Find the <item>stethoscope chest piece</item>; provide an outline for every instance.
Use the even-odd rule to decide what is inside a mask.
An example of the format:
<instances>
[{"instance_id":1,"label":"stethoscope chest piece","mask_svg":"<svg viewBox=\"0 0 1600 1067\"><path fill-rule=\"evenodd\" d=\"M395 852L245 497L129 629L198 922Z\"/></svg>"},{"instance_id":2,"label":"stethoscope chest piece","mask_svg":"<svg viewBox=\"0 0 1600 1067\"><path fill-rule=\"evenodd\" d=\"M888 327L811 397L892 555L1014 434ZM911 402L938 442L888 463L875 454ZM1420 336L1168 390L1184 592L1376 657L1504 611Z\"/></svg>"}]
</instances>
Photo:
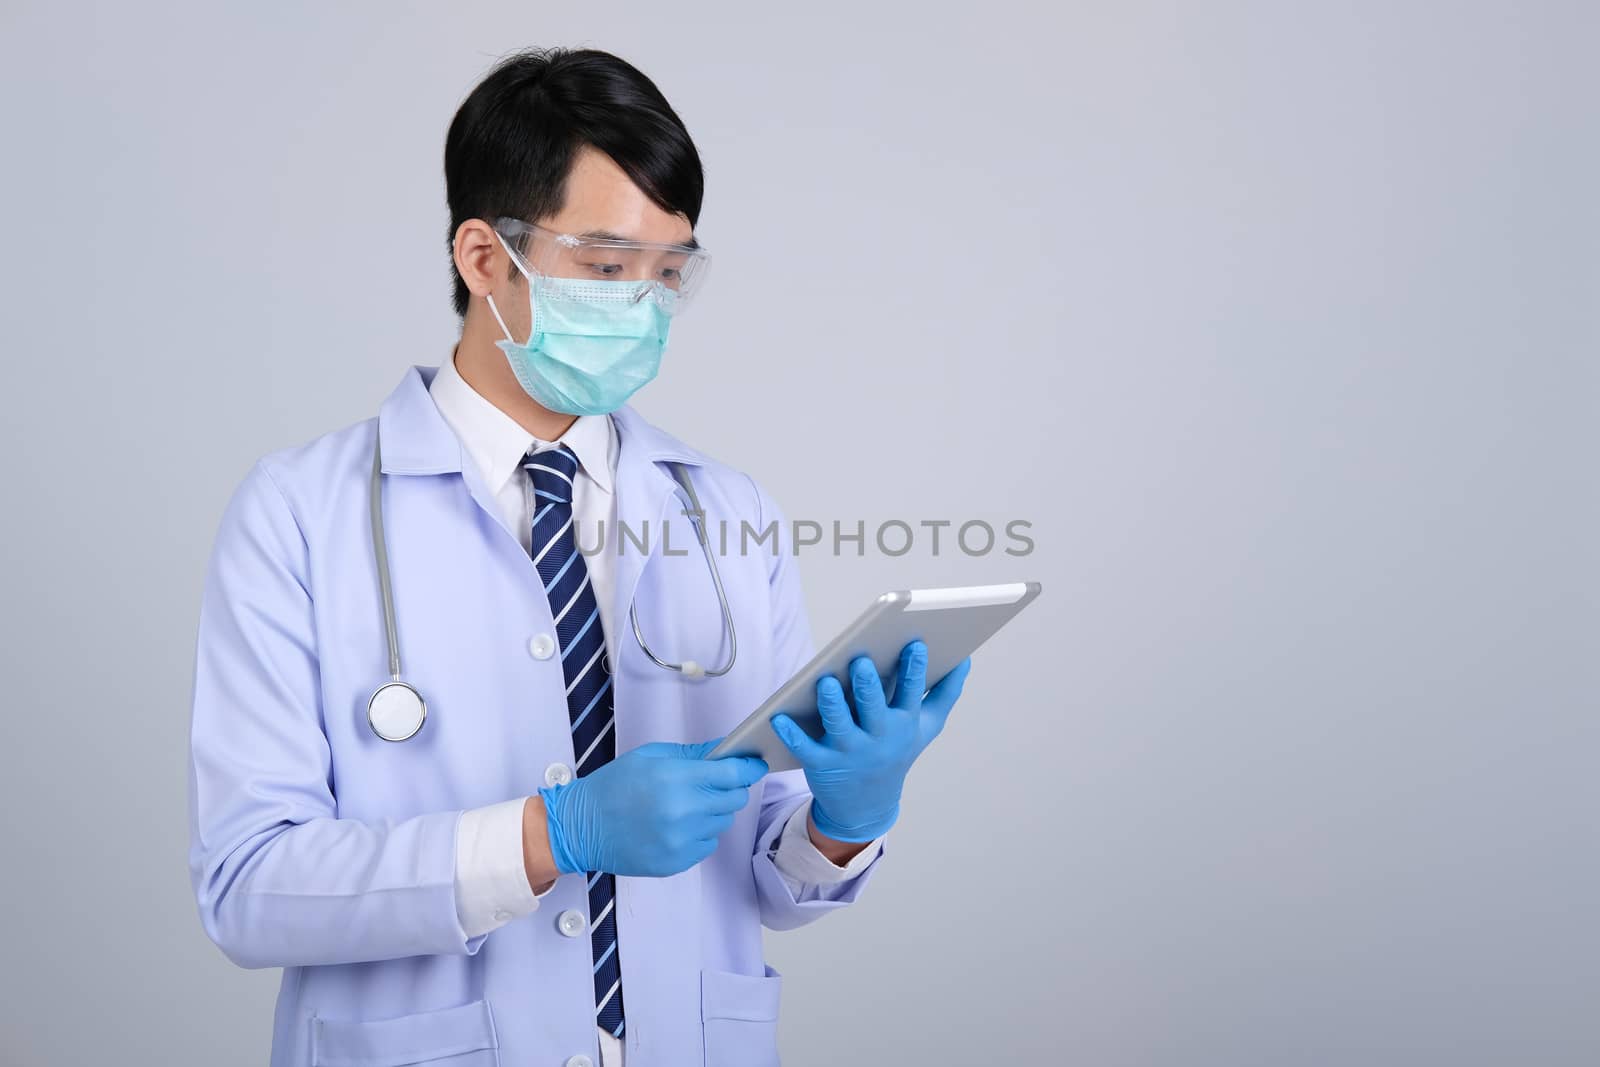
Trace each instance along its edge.
<instances>
[{"instance_id":1,"label":"stethoscope chest piece","mask_svg":"<svg viewBox=\"0 0 1600 1067\"><path fill-rule=\"evenodd\" d=\"M402 681L392 681L376 689L369 701L368 708L369 724L378 737L387 741L398 742L408 740L421 730L426 717L426 705L422 697L412 686Z\"/></svg>"}]
</instances>

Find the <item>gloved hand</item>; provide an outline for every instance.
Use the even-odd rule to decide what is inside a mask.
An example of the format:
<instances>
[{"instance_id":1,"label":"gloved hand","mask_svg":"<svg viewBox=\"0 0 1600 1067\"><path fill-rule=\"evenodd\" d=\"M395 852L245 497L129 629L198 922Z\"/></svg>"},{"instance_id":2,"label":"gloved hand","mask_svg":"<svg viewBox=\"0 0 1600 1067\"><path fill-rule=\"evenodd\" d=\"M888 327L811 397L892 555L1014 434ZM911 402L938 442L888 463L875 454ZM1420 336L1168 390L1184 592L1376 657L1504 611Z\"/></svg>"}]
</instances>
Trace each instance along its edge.
<instances>
[{"instance_id":1,"label":"gloved hand","mask_svg":"<svg viewBox=\"0 0 1600 1067\"><path fill-rule=\"evenodd\" d=\"M546 806L548 839L556 867L566 873L601 871L621 875L665 877L692 867L714 852L719 837L749 800L750 787L767 773L767 764L758 758L732 757L710 761L704 759L718 741L699 744L649 743L626 752L587 775L562 785L539 789Z\"/></svg>"},{"instance_id":2,"label":"gloved hand","mask_svg":"<svg viewBox=\"0 0 1600 1067\"><path fill-rule=\"evenodd\" d=\"M928 692L926 684L927 648L921 641L913 641L902 650L893 700L887 702L876 670L869 658L861 656L851 663L850 678L855 707L854 719L839 682L830 675L817 683L817 701L825 733L821 741L814 740L786 715L775 715L770 722L780 739L801 764L813 797L811 816L817 830L828 837L845 842L866 842L884 834L896 820L904 777L915 760L941 730L961 691L971 665L968 658L952 670Z\"/></svg>"}]
</instances>

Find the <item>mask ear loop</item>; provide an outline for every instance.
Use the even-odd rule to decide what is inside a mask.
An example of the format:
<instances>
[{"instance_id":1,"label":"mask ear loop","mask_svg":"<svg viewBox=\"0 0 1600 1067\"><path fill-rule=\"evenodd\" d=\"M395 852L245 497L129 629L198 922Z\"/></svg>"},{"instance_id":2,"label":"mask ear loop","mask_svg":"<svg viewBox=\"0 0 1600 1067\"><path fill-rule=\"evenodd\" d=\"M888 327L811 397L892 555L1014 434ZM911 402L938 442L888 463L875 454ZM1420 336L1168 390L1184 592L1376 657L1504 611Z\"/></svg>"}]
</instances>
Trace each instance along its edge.
<instances>
[{"instance_id":1,"label":"mask ear loop","mask_svg":"<svg viewBox=\"0 0 1600 1067\"><path fill-rule=\"evenodd\" d=\"M517 344L497 309L493 298L491 294L486 294L486 301L492 313L496 319L508 343L515 345Z\"/></svg>"},{"instance_id":2,"label":"mask ear loop","mask_svg":"<svg viewBox=\"0 0 1600 1067\"><path fill-rule=\"evenodd\" d=\"M507 252L515 268L523 275L529 286L530 302L531 311L534 286L531 278L518 260L516 254L512 251L498 231L494 231L495 235ZM490 309L508 342L514 345L518 344L506 325L495 304L492 294L486 294L485 298ZM530 342L532 338L533 324L530 319Z\"/></svg>"}]
</instances>

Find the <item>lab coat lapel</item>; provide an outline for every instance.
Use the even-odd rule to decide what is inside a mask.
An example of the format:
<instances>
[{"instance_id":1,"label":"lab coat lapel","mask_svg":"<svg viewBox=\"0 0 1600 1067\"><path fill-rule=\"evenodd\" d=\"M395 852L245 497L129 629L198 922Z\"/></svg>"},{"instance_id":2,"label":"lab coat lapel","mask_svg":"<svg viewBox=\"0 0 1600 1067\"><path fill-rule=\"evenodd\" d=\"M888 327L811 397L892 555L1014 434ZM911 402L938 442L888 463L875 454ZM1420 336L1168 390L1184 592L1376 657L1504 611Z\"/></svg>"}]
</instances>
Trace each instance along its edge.
<instances>
[{"instance_id":1,"label":"lab coat lapel","mask_svg":"<svg viewBox=\"0 0 1600 1067\"><path fill-rule=\"evenodd\" d=\"M429 393L429 387L439 368L413 364L381 405L378 416L378 430L382 453L382 470L385 474L420 475L452 473L463 469L460 443L443 418Z\"/></svg>"},{"instance_id":2,"label":"lab coat lapel","mask_svg":"<svg viewBox=\"0 0 1600 1067\"><path fill-rule=\"evenodd\" d=\"M440 369L436 366L413 365L380 407L378 419L383 473L391 475L426 475L460 473L469 492L489 523L507 536L501 543L526 559L516 535L504 529L499 518L498 506L475 464L464 461L461 443L440 412L429 391L433 379Z\"/></svg>"},{"instance_id":3,"label":"lab coat lapel","mask_svg":"<svg viewBox=\"0 0 1600 1067\"><path fill-rule=\"evenodd\" d=\"M625 422L618 420L619 450L615 483L617 525L611 550L616 552L611 620L617 634L616 645L619 661L614 667L615 698L618 712L616 724L618 752L641 742L630 735L635 719L624 711L628 708L625 678L638 675L643 666L655 671L635 641L629 611L643 579L648 580L649 559L660 552L661 527L674 496L675 485L670 476L653 458L646 442L637 435L624 432ZM635 541L644 543L650 552L640 549Z\"/></svg>"}]
</instances>

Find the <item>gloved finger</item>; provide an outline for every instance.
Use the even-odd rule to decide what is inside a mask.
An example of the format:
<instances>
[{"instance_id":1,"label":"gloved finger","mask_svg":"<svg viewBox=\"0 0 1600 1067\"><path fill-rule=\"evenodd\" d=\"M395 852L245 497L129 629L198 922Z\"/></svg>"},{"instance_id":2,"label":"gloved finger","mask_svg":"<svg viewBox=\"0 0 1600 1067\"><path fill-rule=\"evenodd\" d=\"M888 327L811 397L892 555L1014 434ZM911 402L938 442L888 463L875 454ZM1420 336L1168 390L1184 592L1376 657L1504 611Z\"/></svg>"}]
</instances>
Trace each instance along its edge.
<instances>
[{"instance_id":1,"label":"gloved finger","mask_svg":"<svg viewBox=\"0 0 1600 1067\"><path fill-rule=\"evenodd\" d=\"M909 642L902 650L896 680L893 706L902 709L917 709L927 691L926 677L928 662L927 646L920 640Z\"/></svg>"},{"instance_id":2,"label":"gloved finger","mask_svg":"<svg viewBox=\"0 0 1600 1067\"><path fill-rule=\"evenodd\" d=\"M769 721L775 733L788 750L803 767L823 767L829 765L831 750L813 739L788 716L784 714L777 714Z\"/></svg>"},{"instance_id":3,"label":"gloved finger","mask_svg":"<svg viewBox=\"0 0 1600 1067\"><path fill-rule=\"evenodd\" d=\"M923 721L929 725L924 731L926 736L930 738L942 731L947 717L960 696L971 667L971 661L969 657L955 667L936 684L922 703Z\"/></svg>"},{"instance_id":4,"label":"gloved finger","mask_svg":"<svg viewBox=\"0 0 1600 1067\"><path fill-rule=\"evenodd\" d=\"M709 858L716 850L719 842L717 837L706 837L689 842L686 847L686 857L688 862L682 865L680 870L687 870L699 864Z\"/></svg>"},{"instance_id":5,"label":"gloved finger","mask_svg":"<svg viewBox=\"0 0 1600 1067\"><path fill-rule=\"evenodd\" d=\"M857 729L856 724L844 695L842 687L837 679L830 675L818 681L816 688L817 702L824 729L826 739L837 747L850 741Z\"/></svg>"},{"instance_id":6,"label":"gloved finger","mask_svg":"<svg viewBox=\"0 0 1600 1067\"><path fill-rule=\"evenodd\" d=\"M683 858L679 863L675 864L672 873L680 873L695 866L707 858L715 851L718 842L716 837L707 837L693 840L686 845Z\"/></svg>"},{"instance_id":7,"label":"gloved finger","mask_svg":"<svg viewBox=\"0 0 1600 1067\"><path fill-rule=\"evenodd\" d=\"M768 766L764 760L756 757L727 757L722 759L703 761L696 769L696 781L704 787L722 790L746 788L758 781L768 772Z\"/></svg>"},{"instance_id":8,"label":"gloved finger","mask_svg":"<svg viewBox=\"0 0 1600 1067\"><path fill-rule=\"evenodd\" d=\"M715 848L715 839L719 837L733 825L734 817L732 813L723 813L709 816L697 823L693 831L699 839L709 842Z\"/></svg>"},{"instance_id":9,"label":"gloved finger","mask_svg":"<svg viewBox=\"0 0 1600 1067\"><path fill-rule=\"evenodd\" d=\"M745 808L750 801L751 787L740 787L733 789L724 789L714 788L705 790L701 799L701 808L705 813L713 815L724 815L737 813Z\"/></svg>"},{"instance_id":10,"label":"gloved finger","mask_svg":"<svg viewBox=\"0 0 1600 1067\"><path fill-rule=\"evenodd\" d=\"M864 656L855 659L851 665L850 674L853 700L857 719L864 731L874 736L882 736L887 726L887 702L877 670L871 659Z\"/></svg>"},{"instance_id":11,"label":"gloved finger","mask_svg":"<svg viewBox=\"0 0 1600 1067\"><path fill-rule=\"evenodd\" d=\"M722 741L724 737L720 736L701 743L683 746L687 756L692 750L693 754L690 758L705 759Z\"/></svg>"},{"instance_id":12,"label":"gloved finger","mask_svg":"<svg viewBox=\"0 0 1600 1067\"><path fill-rule=\"evenodd\" d=\"M652 742L641 745L632 751L642 758L701 760L717 743L716 741L691 744L684 744L669 742Z\"/></svg>"}]
</instances>

